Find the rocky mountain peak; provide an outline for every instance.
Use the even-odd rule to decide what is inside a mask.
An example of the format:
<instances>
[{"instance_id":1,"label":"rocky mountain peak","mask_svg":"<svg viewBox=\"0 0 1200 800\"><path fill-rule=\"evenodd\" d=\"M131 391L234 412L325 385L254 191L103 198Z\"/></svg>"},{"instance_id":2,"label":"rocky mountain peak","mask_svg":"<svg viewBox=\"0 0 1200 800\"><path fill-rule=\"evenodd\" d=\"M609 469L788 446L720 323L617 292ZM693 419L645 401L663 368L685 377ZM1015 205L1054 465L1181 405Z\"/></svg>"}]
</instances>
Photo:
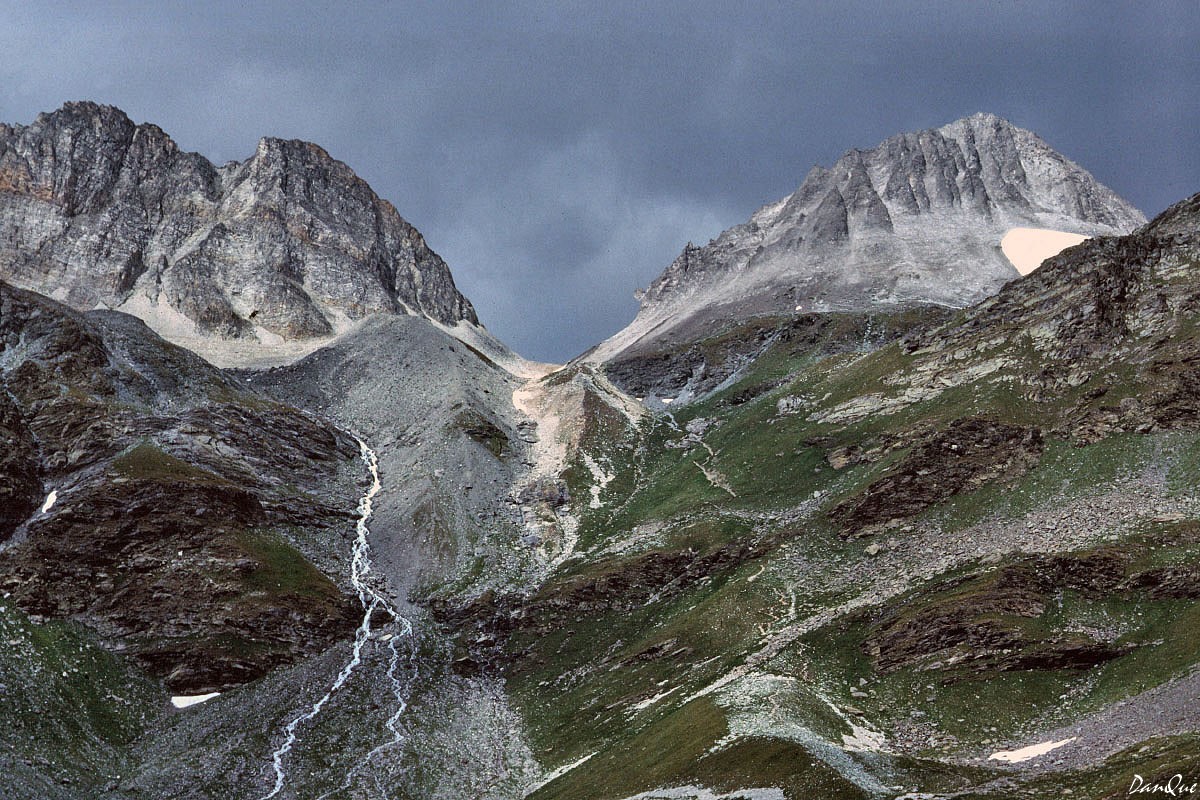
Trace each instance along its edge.
<instances>
[{"instance_id":1,"label":"rocky mountain peak","mask_svg":"<svg viewBox=\"0 0 1200 800\"><path fill-rule=\"evenodd\" d=\"M76 101L38 117L31 125L0 125L0 278L82 308L119 308L146 319L160 333L204 352L226 339L268 345L330 337L372 313L409 313L447 325L479 323L473 307L455 286L447 265L428 246L421 235L347 166L314 143L263 137L250 159L217 167L198 154L183 152L158 126L133 123L120 108Z\"/></svg>"},{"instance_id":2,"label":"rocky mountain peak","mask_svg":"<svg viewBox=\"0 0 1200 800\"><path fill-rule=\"evenodd\" d=\"M81 132L89 130L97 134L124 132L126 139L131 138L137 127L124 111L115 106L85 101L67 101L56 111L39 113L31 127L40 127L56 130L65 130L70 129Z\"/></svg>"},{"instance_id":3,"label":"rocky mountain peak","mask_svg":"<svg viewBox=\"0 0 1200 800\"><path fill-rule=\"evenodd\" d=\"M799 311L856 311L888 306L927 304L961 307L988 297L1019 274L1000 251L1000 240L1012 228L1029 227L1091 236L1124 234L1145 222L1143 214L1035 135L993 114L979 113L936 128L893 136L871 149L850 149L829 168L813 167L795 193L759 209L746 223L730 228L702 248L688 248L639 297L642 305L636 320L588 357L606 361L640 341L642 345L700 317L731 320Z\"/></svg>"}]
</instances>

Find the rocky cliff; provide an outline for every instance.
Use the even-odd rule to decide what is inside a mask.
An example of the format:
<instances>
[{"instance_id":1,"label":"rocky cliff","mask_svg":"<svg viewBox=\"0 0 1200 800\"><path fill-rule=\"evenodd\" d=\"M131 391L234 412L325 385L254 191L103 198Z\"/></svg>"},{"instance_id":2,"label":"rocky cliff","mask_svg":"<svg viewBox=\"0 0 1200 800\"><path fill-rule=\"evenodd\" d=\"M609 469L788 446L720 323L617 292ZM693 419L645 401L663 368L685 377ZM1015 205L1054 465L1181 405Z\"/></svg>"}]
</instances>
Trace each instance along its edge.
<instances>
[{"instance_id":1,"label":"rocky cliff","mask_svg":"<svg viewBox=\"0 0 1200 800\"><path fill-rule=\"evenodd\" d=\"M869 150L850 150L830 168L814 167L796 192L757 211L747 223L730 228L702 248L691 244L640 296L642 305L634 322L589 354L589 360L608 361L679 345L679 338L696 340L687 330L713 331L713 326L762 315L813 312L880 310L921 303L962 307L986 298L1018 274L998 247L1005 232L1019 226L1091 235L1124 234L1146 220L1142 214L1034 134L991 114L977 114L936 129L898 135Z\"/></svg>"},{"instance_id":2,"label":"rocky cliff","mask_svg":"<svg viewBox=\"0 0 1200 800\"><path fill-rule=\"evenodd\" d=\"M138 320L110 312L78 313L50 299L0 283L0 420L5 470L0 477L0 590L7 601L39 619L70 619L92 628L112 650L124 652L177 693L216 690L245 683L273 668L319 651L353 631L357 604L314 567L284 535L304 531L319 542L311 552L341 555L337 531L347 526L349 494L340 474L344 465L352 471L356 445L348 435L293 408L257 396L191 353L163 341Z\"/></svg>"},{"instance_id":3,"label":"rocky cliff","mask_svg":"<svg viewBox=\"0 0 1200 800\"><path fill-rule=\"evenodd\" d=\"M410 313L445 323L479 322L469 301L457 290L446 264L428 247L421 235L349 168L312 143L263 138L251 158L217 167L198 154L183 152L158 126L133 123L120 109L84 102L67 104L27 125L0 125L0 279L54 297L78 309L121 308L145 319L159 332L175 340L238 339L272 344L330 336L371 313Z\"/></svg>"}]
</instances>

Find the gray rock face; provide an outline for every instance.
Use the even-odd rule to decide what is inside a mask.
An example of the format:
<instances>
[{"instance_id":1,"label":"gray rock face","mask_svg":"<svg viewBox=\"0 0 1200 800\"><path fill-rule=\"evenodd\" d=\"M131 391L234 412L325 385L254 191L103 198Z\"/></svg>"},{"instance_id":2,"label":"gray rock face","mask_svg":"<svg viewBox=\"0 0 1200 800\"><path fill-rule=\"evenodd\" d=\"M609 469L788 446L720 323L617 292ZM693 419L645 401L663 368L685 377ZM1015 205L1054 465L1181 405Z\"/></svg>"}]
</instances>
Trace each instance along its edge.
<instances>
[{"instance_id":1,"label":"gray rock face","mask_svg":"<svg viewBox=\"0 0 1200 800\"><path fill-rule=\"evenodd\" d=\"M993 115L978 114L940 128L895 136L871 150L850 150L830 169L815 166L795 193L756 212L747 223L731 228L703 247L689 246L639 297L643 304L635 321L588 357L605 362L634 346L645 349L669 330L689 320L736 320L761 314L858 310L923 303L962 307L986 298L1018 274L1000 251L1000 239L1013 227L1034 227L1091 235L1124 234L1146 221L1141 213L1033 134Z\"/></svg>"},{"instance_id":2,"label":"gray rock face","mask_svg":"<svg viewBox=\"0 0 1200 800\"><path fill-rule=\"evenodd\" d=\"M264 138L251 158L217 167L198 154L183 152L158 126L133 123L120 109L88 103L69 103L26 126L0 125L0 278L53 297L84 311L99 307L122 308L150 320L159 332L272 341L329 336L366 315L379 312L423 315L450 326L460 321L478 324L473 307L456 288L447 266L388 202L379 198L351 169L311 143Z\"/></svg>"},{"instance_id":3,"label":"gray rock face","mask_svg":"<svg viewBox=\"0 0 1200 800\"><path fill-rule=\"evenodd\" d=\"M485 571L494 575L523 573L523 568L509 563L531 556L528 550L516 544L517 526L496 517L506 488L516 484L528 446L521 446L511 396L520 381L480 352L423 320L400 316L374 318L338 341L293 364L271 370L245 373L253 386L283 401L321 414L362 435L378 452L384 489L374 511L371 542L378 569L396 586L440 585L468 568L464 565L486 553ZM430 516L435 508L456 521L444 528Z\"/></svg>"}]
</instances>

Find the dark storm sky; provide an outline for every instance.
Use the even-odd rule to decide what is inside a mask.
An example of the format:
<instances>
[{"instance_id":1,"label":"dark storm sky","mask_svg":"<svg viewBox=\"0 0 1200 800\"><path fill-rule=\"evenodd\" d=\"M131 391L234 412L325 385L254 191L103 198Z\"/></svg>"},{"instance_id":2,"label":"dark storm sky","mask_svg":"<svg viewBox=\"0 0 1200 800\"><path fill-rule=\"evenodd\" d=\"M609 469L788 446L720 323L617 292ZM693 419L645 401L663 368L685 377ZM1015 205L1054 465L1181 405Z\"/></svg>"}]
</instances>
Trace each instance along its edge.
<instances>
[{"instance_id":1,"label":"dark storm sky","mask_svg":"<svg viewBox=\"0 0 1200 800\"><path fill-rule=\"evenodd\" d=\"M526 356L562 361L626 325L637 309L631 292L654 278L689 240L703 242L795 188L812 163L828 164L850 147L870 147L893 133L936 126L984 109L1034 131L1150 215L1200 188L1200 4L1131 2L783 3L357 3L332 11L332 4L215 1L166 11L157 3L10 3L0 8L0 120L25 123L68 100L89 99L121 106L135 121L157 122L183 146L219 162L248 157L263 134L313 140L355 169L424 233L493 332Z\"/></svg>"}]
</instances>

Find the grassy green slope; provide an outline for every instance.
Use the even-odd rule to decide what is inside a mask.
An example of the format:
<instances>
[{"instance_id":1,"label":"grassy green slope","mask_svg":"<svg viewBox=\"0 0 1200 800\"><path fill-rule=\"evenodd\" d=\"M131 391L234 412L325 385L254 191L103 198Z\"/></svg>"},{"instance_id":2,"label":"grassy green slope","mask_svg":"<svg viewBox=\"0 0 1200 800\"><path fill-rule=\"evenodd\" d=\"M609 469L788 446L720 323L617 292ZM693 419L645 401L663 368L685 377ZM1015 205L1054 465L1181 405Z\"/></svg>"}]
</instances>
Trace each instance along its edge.
<instances>
[{"instance_id":1,"label":"grassy green slope","mask_svg":"<svg viewBox=\"0 0 1200 800\"><path fill-rule=\"evenodd\" d=\"M809 355L776 344L723 391L644 423L634 442L585 437L581 447L615 472L598 510L579 502L582 557L567 562L532 599L529 622L511 635L509 682L531 725L535 752L551 768L590 758L543 787L535 797L618 798L664 786L779 787L791 798L964 790L1008 773L986 755L1189 673L1200 661L1194 596L1167 585L1151 564L1194 564L1195 426L1185 385L1169 365L1200 351L1190 304L1169 302L1154 336L1128 332L1081 353L1070 330L1047 344L1046 334L1006 309L1019 301L1002 296L996 310L971 311L936 331L865 354ZM1126 560L1101 590L1019 585L1028 606L1013 614L979 601L1035 552L1085 561L1106 546L1117 548ZM1039 434L1025 460L988 464L986 450L964 482L916 468L931 444L954 446L954 425L973 418ZM945 652L884 669L870 650L882 621L907 614L948 626ZM921 485L917 499L880 527L849 526L834 509L860 502L880 487ZM1028 789L1113 786L1128 752L1108 763L1032 779ZM1138 291L1181 292L1171 264L1142 278ZM1183 737L1163 746L1181 764L1196 753L1194 739ZM975 603L978 613L949 625L936 609ZM568 473L574 497L588 497L588 472L579 465ZM1004 323L975 324L976 315L1009 314ZM879 752L855 743L875 736ZM1012 647L987 647L990 635Z\"/></svg>"},{"instance_id":2,"label":"grassy green slope","mask_svg":"<svg viewBox=\"0 0 1200 800\"><path fill-rule=\"evenodd\" d=\"M96 794L106 783L115 782L127 766L125 748L168 708L165 692L136 668L99 647L91 636L73 624L62 622L36 623L10 604L0 600L0 720L1 763L6 791L16 796L77 797Z\"/></svg>"}]
</instances>

